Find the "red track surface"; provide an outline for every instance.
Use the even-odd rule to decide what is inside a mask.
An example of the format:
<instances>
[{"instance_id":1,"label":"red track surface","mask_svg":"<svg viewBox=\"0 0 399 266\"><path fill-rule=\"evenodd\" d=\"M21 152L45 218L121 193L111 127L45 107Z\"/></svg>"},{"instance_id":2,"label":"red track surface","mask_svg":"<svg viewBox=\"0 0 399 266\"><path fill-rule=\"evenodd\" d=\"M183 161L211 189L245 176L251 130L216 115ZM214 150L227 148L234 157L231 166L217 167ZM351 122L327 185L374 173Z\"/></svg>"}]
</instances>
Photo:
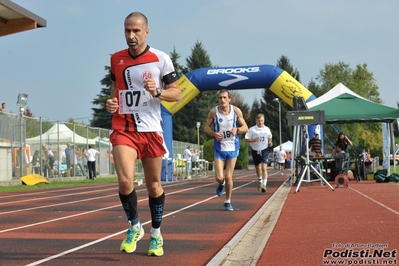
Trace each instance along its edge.
<instances>
[{"instance_id":1,"label":"red track surface","mask_svg":"<svg viewBox=\"0 0 399 266\"><path fill-rule=\"evenodd\" d=\"M166 195L166 205L161 229L164 240L164 257L147 257L150 223L147 196L144 186L138 187L139 207L140 217L147 235L138 243L136 252L129 254L119 252L119 246L127 226L126 219L119 202L116 184L97 184L81 187L43 190L31 192L9 193L0 193L0 265L7 265L154 265L206 265L218 252L246 223L284 181L285 177L275 176L273 170L269 170L268 190L266 194L258 193L256 178L253 171L235 171L233 199L232 203L236 211L226 212L223 208L224 195L220 198L215 195L216 186L213 177L174 183L164 184ZM294 193L295 187L292 187L277 224L257 265L323 265L323 253L326 248L335 251L346 250L333 243L342 244L351 243L360 244L371 243L389 245L381 249L389 251L399 248L398 232L399 218L399 186L394 184L377 184L371 181L359 183L351 180L349 188L339 188L334 191L315 183L309 186L303 185L299 193Z\"/></svg>"},{"instance_id":2,"label":"red track surface","mask_svg":"<svg viewBox=\"0 0 399 266\"><path fill-rule=\"evenodd\" d=\"M388 265L398 265L399 233L399 185L391 183L380 184L373 181L364 181L360 183L349 181L349 188L339 188L333 191L327 187L322 187L315 182L310 186L302 186L298 193L294 193L296 187L292 187L276 226L257 265L333 265L331 259L341 260L342 264L338 265L381 265L383 260L389 261ZM371 257L374 249L385 251L386 258ZM363 251L368 257L354 257L354 251ZM329 250L334 253L326 257L322 256ZM375 244L380 246L371 246Z\"/></svg>"},{"instance_id":3,"label":"red track surface","mask_svg":"<svg viewBox=\"0 0 399 266\"><path fill-rule=\"evenodd\" d=\"M228 212L223 209L224 195L218 198L215 194L216 184L213 177L192 180L188 181L164 184L166 195L165 211L161 229L164 240L164 257L147 257L150 222L147 193L144 186L138 187L139 212L146 234L138 244L137 250L132 255L120 252L119 247L127 227L126 218L120 204L117 192L117 184L93 184L88 186L14 193L1 193L0 198L0 265L37 265L42 263L46 265L125 265L196 265L205 265L246 223L281 184L286 178L270 176L266 195L257 191L257 180L253 170L235 172L233 197L231 201L236 211Z\"/></svg>"}]
</instances>

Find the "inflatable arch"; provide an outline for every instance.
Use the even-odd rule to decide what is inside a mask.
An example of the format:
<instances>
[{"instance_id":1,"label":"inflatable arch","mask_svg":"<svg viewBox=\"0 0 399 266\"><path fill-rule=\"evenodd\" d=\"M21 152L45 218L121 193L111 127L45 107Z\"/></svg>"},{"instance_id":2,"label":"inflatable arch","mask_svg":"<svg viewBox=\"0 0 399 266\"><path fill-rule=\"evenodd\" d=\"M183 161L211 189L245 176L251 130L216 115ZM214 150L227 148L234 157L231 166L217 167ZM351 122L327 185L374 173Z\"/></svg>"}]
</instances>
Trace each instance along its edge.
<instances>
[{"instance_id":1,"label":"inflatable arch","mask_svg":"<svg viewBox=\"0 0 399 266\"><path fill-rule=\"evenodd\" d=\"M172 140L172 115L177 112L201 92L204 91L217 91L221 89L235 90L244 89L255 89L264 88L269 89L287 104L293 107L293 97L303 97L307 103L316 98L311 92L295 79L287 72L275 66L269 65L254 65L250 66L221 67L215 68L202 68L189 72L178 80L182 93L181 100L177 102L161 102L161 107L163 122L164 137L166 145L169 151L169 158L173 158ZM168 173L168 180L172 181L172 162L164 160L162 170L162 181L166 181L166 173ZM313 132L310 126L308 135L313 136Z\"/></svg>"}]
</instances>

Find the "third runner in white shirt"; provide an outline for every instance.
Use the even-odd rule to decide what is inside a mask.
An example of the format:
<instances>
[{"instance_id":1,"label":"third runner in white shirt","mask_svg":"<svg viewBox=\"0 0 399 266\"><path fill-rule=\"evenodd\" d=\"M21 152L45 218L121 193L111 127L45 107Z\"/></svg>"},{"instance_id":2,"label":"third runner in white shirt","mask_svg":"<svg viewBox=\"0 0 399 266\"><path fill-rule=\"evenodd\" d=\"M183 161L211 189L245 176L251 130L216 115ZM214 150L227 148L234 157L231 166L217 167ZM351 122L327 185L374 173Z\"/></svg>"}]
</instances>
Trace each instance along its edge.
<instances>
[{"instance_id":1,"label":"third runner in white shirt","mask_svg":"<svg viewBox=\"0 0 399 266\"><path fill-rule=\"evenodd\" d=\"M258 114L255 119L256 125L252 126L248 131L245 136L245 141L249 143L252 151L252 155L256 170L257 175L259 180L258 190L264 193L266 192L267 181L268 175L267 171L267 167L269 152L269 147L272 147L272 134L269 128L264 125L265 119L263 114Z\"/></svg>"}]
</instances>

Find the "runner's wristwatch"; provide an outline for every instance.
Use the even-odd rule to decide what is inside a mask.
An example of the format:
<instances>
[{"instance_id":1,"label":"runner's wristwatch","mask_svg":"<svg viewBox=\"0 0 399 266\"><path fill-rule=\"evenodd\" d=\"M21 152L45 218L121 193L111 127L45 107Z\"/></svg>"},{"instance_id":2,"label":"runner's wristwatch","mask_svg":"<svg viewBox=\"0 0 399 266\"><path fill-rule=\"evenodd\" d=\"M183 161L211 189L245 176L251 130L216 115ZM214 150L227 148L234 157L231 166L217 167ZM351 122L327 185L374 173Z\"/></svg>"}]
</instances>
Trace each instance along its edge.
<instances>
[{"instance_id":1,"label":"runner's wristwatch","mask_svg":"<svg viewBox=\"0 0 399 266\"><path fill-rule=\"evenodd\" d=\"M156 90L157 94L154 96L157 98L161 95L162 91L162 89L157 87Z\"/></svg>"}]
</instances>

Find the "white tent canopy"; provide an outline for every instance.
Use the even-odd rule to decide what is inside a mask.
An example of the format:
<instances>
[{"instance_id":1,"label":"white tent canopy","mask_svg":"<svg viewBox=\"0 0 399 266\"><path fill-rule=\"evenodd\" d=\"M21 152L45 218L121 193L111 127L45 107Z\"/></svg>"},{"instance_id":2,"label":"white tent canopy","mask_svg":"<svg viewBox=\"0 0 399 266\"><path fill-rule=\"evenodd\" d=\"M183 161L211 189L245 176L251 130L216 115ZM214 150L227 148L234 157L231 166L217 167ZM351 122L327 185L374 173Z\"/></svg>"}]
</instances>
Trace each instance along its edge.
<instances>
[{"instance_id":1,"label":"white tent canopy","mask_svg":"<svg viewBox=\"0 0 399 266\"><path fill-rule=\"evenodd\" d=\"M70 129L64 124L54 124L51 128L40 136L40 135L35 137L26 139L26 143L31 144L36 144L40 143L40 139L41 137L43 143L51 143L56 144L59 140L59 143L63 143L88 144L95 144L95 140L93 139L88 139L77 134Z\"/></svg>"},{"instance_id":2,"label":"white tent canopy","mask_svg":"<svg viewBox=\"0 0 399 266\"><path fill-rule=\"evenodd\" d=\"M292 141L287 141L287 142L280 144L283 146L283 150L286 152L290 152L292 151L293 143ZM273 152L277 152L280 148L279 149L280 145L279 145L273 149Z\"/></svg>"},{"instance_id":3,"label":"white tent canopy","mask_svg":"<svg viewBox=\"0 0 399 266\"><path fill-rule=\"evenodd\" d=\"M306 104L309 109L326 102L331 100L345 93L347 93L361 99L369 101L369 100L362 97L356 93L349 89L344 85L342 83L338 83L336 86L321 96L307 103Z\"/></svg>"}]
</instances>

